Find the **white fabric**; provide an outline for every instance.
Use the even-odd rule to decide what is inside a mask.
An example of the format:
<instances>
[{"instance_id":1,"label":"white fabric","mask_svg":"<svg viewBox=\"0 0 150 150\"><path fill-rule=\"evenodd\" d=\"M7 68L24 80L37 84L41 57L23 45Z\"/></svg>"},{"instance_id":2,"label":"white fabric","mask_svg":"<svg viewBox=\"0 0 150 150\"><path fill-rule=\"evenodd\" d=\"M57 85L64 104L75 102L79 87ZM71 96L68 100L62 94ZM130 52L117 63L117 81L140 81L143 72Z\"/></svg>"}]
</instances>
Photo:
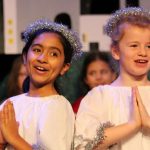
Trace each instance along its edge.
<instances>
[{"instance_id":1,"label":"white fabric","mask_svg":"<svg viewBox=\"0 0 150 150\"><path fill-rule=\"evenodd\" d=\"M109 85L104 85L106 86L99 86L95 88L86 95L81 102L79 110L77 114L76 123L76 135L81 135L85 139L87 138L92 140L96 134L96 130L99 125L99 123L110 121L112 124L117 125L127 122L129 120L131 97L131 87L117 87ZM126 141L121 141L118 145L111 148L109 149L118 150L150 150L150 136L146 136L142 134L143 133L139 131L138 133ZM145 86L141 87L138 87L142 100L149 114L150 114L150 86ZM76 146L81 142L78 138L75 142Z\"/></svg>"},{"instance_id":2,"label":"white fabric","mask_svg":"<svg viewBox=\"0 0 150 150\"><path fill-rule=\"evenodd\" d=\"M50 96L46 97L30 97L25 94L24 94L10 98L13 103L15 109L16 117L16 118L19 123L19 133L26 141L32 145L35 144L39 145L45 150L70 150L74 132L74 114L72 110L72 108L70 104L63 96L57 95ZM11 148L6 148L9 149L13 149Z\"/></svg>"}]
</instances>

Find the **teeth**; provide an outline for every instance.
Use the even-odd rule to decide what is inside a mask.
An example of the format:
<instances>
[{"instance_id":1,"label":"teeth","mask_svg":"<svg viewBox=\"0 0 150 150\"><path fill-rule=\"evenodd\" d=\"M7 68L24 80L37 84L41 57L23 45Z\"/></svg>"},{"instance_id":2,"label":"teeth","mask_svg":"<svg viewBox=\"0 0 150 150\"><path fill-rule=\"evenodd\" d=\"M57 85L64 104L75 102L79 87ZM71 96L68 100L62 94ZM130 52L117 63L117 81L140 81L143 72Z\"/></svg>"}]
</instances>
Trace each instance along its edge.
<instances>
[{"instance_id":1,"label":"teeth","mask_svg":"<svg viewBox=\"0 0 150 150\"><path fill-rule=\"evenodd\" d=\"M41 67L37 67L37 69L42 70L42 71L45 70L45 69Z\"/></svg>"},{"instance_id":2,"label":"teeth","mask_svg":"<svg viewBox=\"0 0 150 150\"><path fill-rule=\"evenodd\" d=\"M148 61L145 60L138 60L135 62L144 63Z\"/></svg>"}]
</instances>

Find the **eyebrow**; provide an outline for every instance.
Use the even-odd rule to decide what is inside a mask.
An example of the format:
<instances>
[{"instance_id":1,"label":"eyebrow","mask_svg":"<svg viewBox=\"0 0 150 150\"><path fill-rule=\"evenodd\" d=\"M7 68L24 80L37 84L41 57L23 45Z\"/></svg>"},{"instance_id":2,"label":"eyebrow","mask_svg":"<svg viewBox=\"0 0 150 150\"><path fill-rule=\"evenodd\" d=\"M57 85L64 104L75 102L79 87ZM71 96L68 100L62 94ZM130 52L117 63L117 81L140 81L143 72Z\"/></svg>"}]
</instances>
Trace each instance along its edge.
<instances>
[{"instance_id":1,"label":"eyebrow","mask_svg":"<svg viewBox=\"0 0 150 150\"><path fill-rule=\"evenodd\" d=\"M61 50L58 48L54 46L50 46L49 49L52 50L56 49L57 50L61 53ZM40 44L32 44L31 47L32 48L36 46L38 46L42 48L44 48L44 46Z\"/></svg>"}]
</instances>

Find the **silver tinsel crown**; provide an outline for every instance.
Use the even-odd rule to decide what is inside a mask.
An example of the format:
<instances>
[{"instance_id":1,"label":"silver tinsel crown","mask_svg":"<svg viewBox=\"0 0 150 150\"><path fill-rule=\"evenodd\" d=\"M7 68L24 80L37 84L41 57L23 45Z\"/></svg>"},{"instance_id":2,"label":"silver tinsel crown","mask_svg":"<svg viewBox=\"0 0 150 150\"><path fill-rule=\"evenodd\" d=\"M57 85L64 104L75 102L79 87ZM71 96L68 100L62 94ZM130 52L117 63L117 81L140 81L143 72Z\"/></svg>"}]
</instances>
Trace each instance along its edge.
<instances>
[{"instance_id":1,"label":"silver tinsel crown","mask_svg":"<svg viewBox=\"0 0 150 150\"><path fill-rule=\"evenodd\" d=\"M139 17L143 17L148 18L146 19L150 21L150 11L147 10L143 8L139 7L126 7L128 8L124 8L116 11L108 21L106 25L104 27L104 31L108 36L112 37L112 34L114 30L118 24L122 19L127 18L131 16Z\"/></svg>"},{"instance_id":2,"label":"silver tinsel crown","mask_svg":"<svg viewBox=\"0 0 150 150\"><path fill-rule=\"evenodd\" d=\"M70 30L65 26L64 25L52 22L46 19L40 19L38 20L37 20L31 24L27 27L23 34L24 38L24 40L27 44L28 41L34 34L40 30L44 30L45 29L49 31L56 32L60 33L62 36L66 38L66 39L70 44L73 49L73 57L76 58L76 57L81 55L82 54L81 50L82 46L79 38L77 32L75 32L71 30Z\"/></svg>"}]
</instances>

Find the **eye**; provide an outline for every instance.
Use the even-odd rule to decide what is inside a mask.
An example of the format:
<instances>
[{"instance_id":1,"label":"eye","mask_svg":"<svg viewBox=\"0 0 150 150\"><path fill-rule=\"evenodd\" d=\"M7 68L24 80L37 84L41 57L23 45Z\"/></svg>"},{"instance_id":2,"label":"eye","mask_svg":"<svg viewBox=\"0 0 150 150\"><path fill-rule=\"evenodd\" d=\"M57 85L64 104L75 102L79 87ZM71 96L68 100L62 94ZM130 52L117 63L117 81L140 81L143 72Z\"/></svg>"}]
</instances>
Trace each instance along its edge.
<instances>
[{"instance_id":1,"label":"eye","mask_svg":"<svg viewBox=\"0 0 150 150\"><path fill-rule=\"evenodd\" d=\"M33 51L36 53L40 53L42 50L39 48L33 48Z\"/></svg>"},{"instance_id":2,"label":"eye","mask_svg":"<svg viewBox=\"0 0 150 150\"><path fill-rule=\"evenodd\" d=\"M149 49L150 49L150 45L145 46Z\"/></svg>"},{"instance_id":3,"label":"eye","mask_svg":"<svg viewBox=\"0 0 150 150\"><path fill-rule=\"evenodd\" d=\"M131 47L135 48L133 47L138 47L138 45L137 44L133 44L129 46Z\"/></svg>"},{"instance_id":4,"label":"eye","mask_svg":"<svg viewBox=\"0 0 150 150\"><path fill-rule=\"evenodd\" d=\"M57 52L50 52L50 56L54 57L58 57L59 55L59 53Z\"/></svg>"},{"instance_id":5,"label":"eye","mask_svg":"<svg viewBox=\"0 0 150 150\"><path fill-rule=\"evenodd\" d=\"M90 76L93 76L97 73L94 71L92 71L88 73Z\"/></svg>"},{"instance_id":6,"label":"eye","mask_svg":"<svg viewBox=\"0 0 150 150\"><path fill-rule=\"evenodd\" d=\"M99 73L103 74L107 74L108 72L108 70L103 70Z\"/></svg>"}]
</instances>

